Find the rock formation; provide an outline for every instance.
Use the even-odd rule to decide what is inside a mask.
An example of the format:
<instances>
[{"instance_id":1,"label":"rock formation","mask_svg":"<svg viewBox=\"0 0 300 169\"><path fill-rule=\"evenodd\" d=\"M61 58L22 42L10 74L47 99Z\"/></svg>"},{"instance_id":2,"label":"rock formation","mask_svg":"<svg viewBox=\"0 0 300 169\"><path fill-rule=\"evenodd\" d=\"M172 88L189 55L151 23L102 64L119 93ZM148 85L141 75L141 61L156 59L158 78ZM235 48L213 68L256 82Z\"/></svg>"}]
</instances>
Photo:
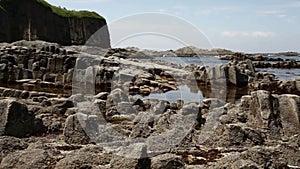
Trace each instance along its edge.
<instances>
[{"instance_id":1,"label":"rock formation","mask_svg":"<svg viewBox=\"0 0 300 169\"><path fill-rule=\"evenodd\" d=\"M19 40L42 40L59 43L63 45L80 45L85 44L88 39L98 30L96 40L93 44L105 48L110 47L110 41L109 34L105 19L99 15L93 12L83 11L75 12L77 11L71 11L58 7L53 6L42 0L0 0L0 42L13 42Z\"/></svg>"}]
</instances>

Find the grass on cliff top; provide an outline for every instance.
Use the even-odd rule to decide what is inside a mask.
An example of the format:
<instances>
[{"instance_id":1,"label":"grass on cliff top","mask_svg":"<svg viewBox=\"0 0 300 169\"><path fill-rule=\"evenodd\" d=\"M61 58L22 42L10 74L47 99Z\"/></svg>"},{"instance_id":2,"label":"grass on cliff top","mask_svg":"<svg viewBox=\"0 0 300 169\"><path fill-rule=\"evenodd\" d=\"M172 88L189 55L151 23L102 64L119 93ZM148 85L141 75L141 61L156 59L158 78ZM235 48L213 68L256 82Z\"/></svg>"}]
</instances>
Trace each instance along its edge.
<instances>
[{"instance_id":1,"label":"grass on cliff top","mask_svg":"<svg viewBox=\"0 0 300 169\"><path fill-rule=\"evenodd\" d=\"M5 11L5 10L0 4L0 10Z\"/></svg>"},{"instance_id":2,"label":"grass on cliff top","mask_svg":"<svg viewBox=\"0 0 300 169\"><path fill-rule=\"evenodd\" d=\"M95 12L88 11L84 10L80 11L68 10L64 8L54 6L50 4L44 0L35 0L35 1L52 10L52 12L60 16L65 17L85 18L91 18L104 19L104 18ZM12 6L14 3L18 3L18 0L5 0L9 2L9 1L12 2ZM5 11L7 10L0 5L0 11ZM1 3L1 0L0 1Z\"/></svg>"},{"instance_id":3,"label":"grass on cliff top","mask_svg":"<svg viewBox=\"0 0 300 169\"><path fill-rule=\"evenodd\" d=\"M104 18L95 12L88 11L82 10L84 11L79 11L69 10L59 7L54 6L50 4L44 0L38 0L36 1L51 9L53 13L55 13L60 16L64 17L68 17L85 18L93 18L104 19Z\"/></svg>"}]
</instances>

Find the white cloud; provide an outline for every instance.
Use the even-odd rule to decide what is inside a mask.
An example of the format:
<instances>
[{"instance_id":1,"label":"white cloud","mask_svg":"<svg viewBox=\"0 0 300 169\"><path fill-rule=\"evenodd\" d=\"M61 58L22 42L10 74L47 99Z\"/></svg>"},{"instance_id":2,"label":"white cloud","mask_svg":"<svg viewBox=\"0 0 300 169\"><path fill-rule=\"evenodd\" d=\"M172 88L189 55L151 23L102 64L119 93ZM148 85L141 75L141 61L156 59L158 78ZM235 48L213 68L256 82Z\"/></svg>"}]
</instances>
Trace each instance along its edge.
<instances>
[{"instance_id":1,"label":"white cloud","mask_svg":"<svg viewBox=\"0 0 300 169\"><path fill-rule=\"evenodd\" d=\"M184 10L188 9L188 7L181 5L180 5L173 6L173 9L180 10Z\"/></svg>"},{"instance_id":2,"label":"white cloud","mask_svg":"<svg viewBox=\"0 0 300 169\"><path fill-rule=\"evenodd\" d=\"M273 32L259 31L224 31L223 33L222 31L222 36L225 37L232 37L230 38L235 37L269 37L274 35L274 33Z\"/></svg>"},{"instance_id":3,"label":"white cloud","mask_svg":"<svg viewBox=\"0 0 300 169\"><path fill-rule=\"evenodd\" d=\"M283 12L276 10L260 10L256 11L257 14L266 15L275 15L280 14Z\"/></svg>"},{"instance_id":4,"label":"white cloud","mask_svg":"<svg viewBox=\"0 0 300 169\"><path fill-rule=\"evenodd\" d=\"M167 10L165 9L159 9L158 12L161 13L167 13Z\"/></svg>"},{"instance_id":5,"label":"white cloud","mask_svg":"<svg viewBox=\"0 0 300 169\"><path fill-rule=\"evenodd\" d=\"M295 1L291 2L287 1L288 2L279 5L278 7L281 8L299 8L300 6L300 1Z\"/></svg>"}]
</instances>

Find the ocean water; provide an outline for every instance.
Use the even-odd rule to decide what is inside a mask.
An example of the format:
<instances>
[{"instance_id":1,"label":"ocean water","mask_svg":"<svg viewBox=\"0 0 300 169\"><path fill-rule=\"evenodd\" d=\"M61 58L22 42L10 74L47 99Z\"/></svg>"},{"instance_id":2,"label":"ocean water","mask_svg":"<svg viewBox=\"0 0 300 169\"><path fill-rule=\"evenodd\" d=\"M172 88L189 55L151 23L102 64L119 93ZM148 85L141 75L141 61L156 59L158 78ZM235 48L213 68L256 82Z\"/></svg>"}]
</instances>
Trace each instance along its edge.
<instances>
[{"instance_id":1,"label":"ocean water","mask_svg":"<svg viewBox=\"0 0 300 169\"><path fill-rule=\"evenodd\" d=\"M186 102L199 102L205 98L203 95L202 91L200 90L193 91L189 86L185 85L180 85L178 88L178 90L169 91L165 93L152 93L148 96L144 96L144 97L140 95L135 95L139 98L153 99L166 100L172 103L173 102L175 102L180 99L180 100L184 100Z\"/></svg>"},{"instance_id":2,"label":"ocean water","mask_svg":"<svg viewBox=\"0 0 300 169\"><path fill-rule=\"evenodd\" d=\"M256 70L264 71L272 73L276 75L278 80L288 80L300 77L300 69L288 69L270 68L257 68ZM300 56L268 56L266 57L273 58L281 58L285 60L297 60L295 61L300 62ZM275 62L268 62L271 63L277 63Z\"/></svg>"},{"instance_id":3,"label":"ocean water","mask_svg":"<svg viewBox=\"0 0 300 169\"><path fill-rule=\"evenodd\" d=\"M300 56L275 56L269 55L271 56L265 56L268 58L281 58L286 60L287 59L292 60L296 60L300 61Z\"/></svg>"},{"instance_id":4,"label":"ocean water","mask_svg":"<svg viewBox=\"0 0 300 169\"><path fill-rule=\"evenodd\" d=\"M205 56L201 57L158 57L154 59L159 60L160 60L173 63L187 65L191 64L195 64L203 66L207 66L211 67L217 65L217 64L221 64L228 63L228 61L226 60L221 60L216 56Z\"/></svg>"},{"instance_id":5,"label":"ocean water","mask_svg":"<svg viewBox=\"0 0 300 169\"><path fill-rule=\"evenodd\" d=\"M211 57L209 56L207 57L160 57L156 58L157 60L161 60L173 63L188 65L189 64L194 64L208 66L214 66L218 64L222 64L230 62L226 60L221 60L217 57ZM273 73L276 75L279 80L287 80L291 79L298 78L300 77L300 69L288 69L268 68L256 68L256 70L264 71L268 72ZM269 56L267 57L273 58L277 58L290 59L295 60L300 62L300 56ZM272 62L269 63L277 63L272 61Z\"/></svg>"},{"instance_id":6,"label":"ocean water","mask_svg":"<svg viewBox=\"0 0 300 169\"><path fill-rule=\"evenodd\" d=\"M191 88L187 85L183 85L179 86L178 90L174 91L170 91L165 93L152 93L148 96L144 97L138 95L138 97L143 98L152 98L166 100L170 102L174 102L180 98L186 102L193 101L198 102L202 100L211 96L208 89L199 86ZM187 65L191 64L195 64L203 66L207 66L211 67L220 64L228 63L230 61L221 60L217 57L207 56L209 57L158 57L154 59L160 60L172 63ZM300 77L300 69L281 69L263 68L257 69L256 70L264 71L274 73L279 80L287 80ZM227 102L238 103L243 95L249 94L248 89L246 88L240 88L230 87L232 88L227 88L222 99ZM300 60L300 56L269 56L267 57L280 58L287 59Z\"/></svg>"}]
</instances>

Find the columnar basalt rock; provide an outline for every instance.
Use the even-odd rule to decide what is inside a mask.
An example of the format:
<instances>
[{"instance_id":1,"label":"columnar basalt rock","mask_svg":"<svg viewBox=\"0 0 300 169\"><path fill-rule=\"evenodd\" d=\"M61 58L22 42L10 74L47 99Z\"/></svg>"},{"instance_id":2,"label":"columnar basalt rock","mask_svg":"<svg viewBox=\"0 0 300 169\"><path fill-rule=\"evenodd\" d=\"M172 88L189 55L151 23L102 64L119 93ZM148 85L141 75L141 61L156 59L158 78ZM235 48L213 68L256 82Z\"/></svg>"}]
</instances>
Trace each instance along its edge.
<instances>
[{"instance_id":1,"label":"columnar basalt rock","mask_svg":"<svg viewBox=\"0 0 300 169\"><path fill-rule=\"evenodd\" d=\"M99 30L97 38L93 45L100 46L104 48L110 48L110 42L108 30L105 19L99 15L93 12L83 11L79 12L71 11L58 7L53 6L42 0L4 0L0 2L1 7L0 10L0 42L13 42L19 40L42 40L59 43L63 45L83 45L95 32ZM54 50L50 48L51 52L59 52L58 50Z\"/></svg>"}]
</instances>

